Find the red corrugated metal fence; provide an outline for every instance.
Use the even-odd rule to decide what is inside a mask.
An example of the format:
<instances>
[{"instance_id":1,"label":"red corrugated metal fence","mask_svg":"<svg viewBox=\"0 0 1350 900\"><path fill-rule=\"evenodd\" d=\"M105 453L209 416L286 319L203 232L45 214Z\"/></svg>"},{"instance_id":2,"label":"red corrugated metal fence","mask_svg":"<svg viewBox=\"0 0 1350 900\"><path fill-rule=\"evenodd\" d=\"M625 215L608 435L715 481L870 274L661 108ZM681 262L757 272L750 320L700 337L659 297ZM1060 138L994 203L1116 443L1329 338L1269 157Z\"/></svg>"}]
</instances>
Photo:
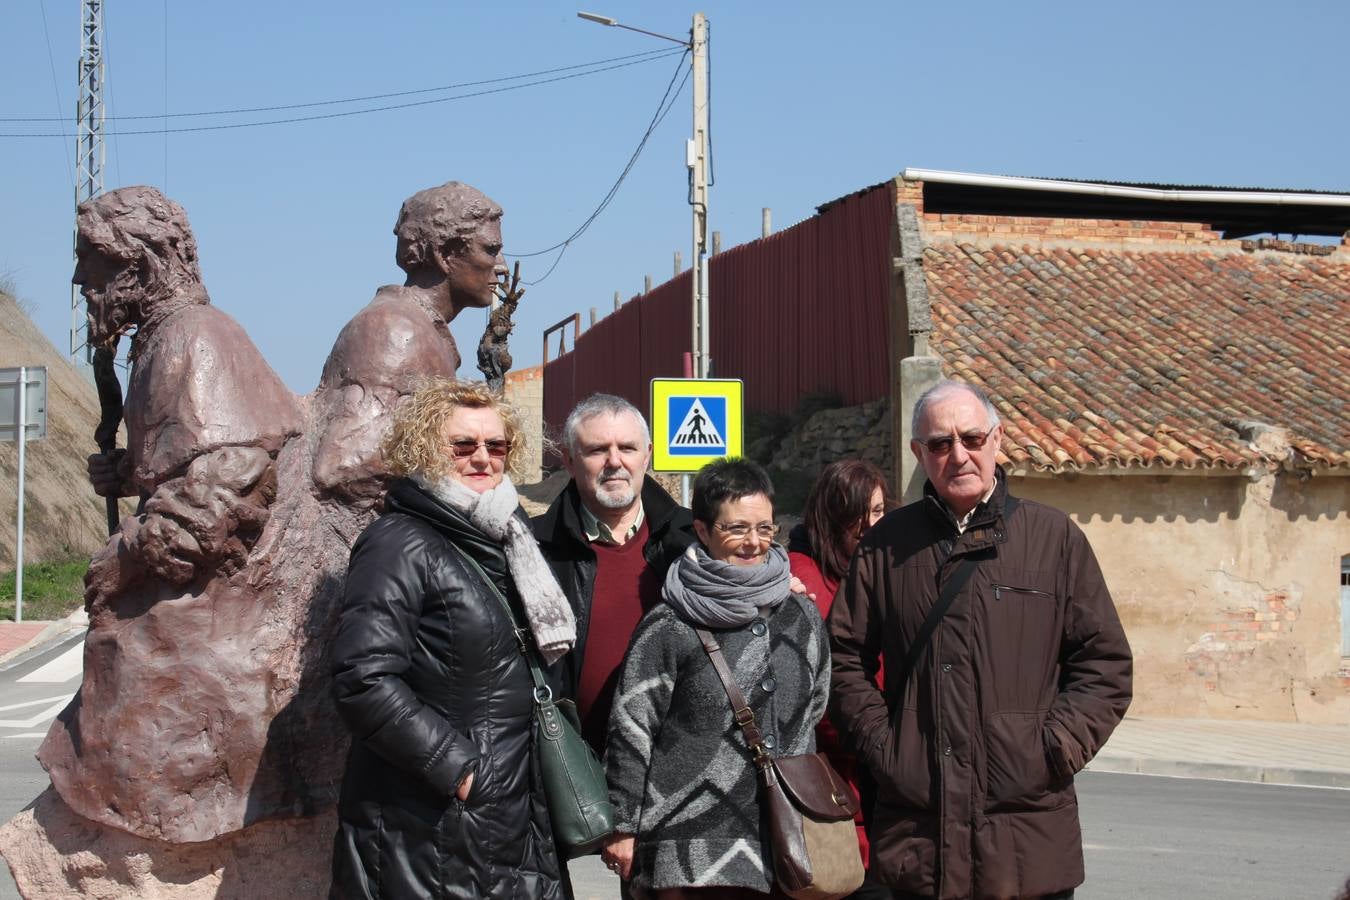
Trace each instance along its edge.
<instances>
[{"instance_id":1,"label":"red corrugated metal fence","mask_svg":"<svg viewBox=\"0 0 1350 900\"><path fill-rule=\"evenodd\" d=\"M890 231L895 197L889 183L838 201L821 213L781 233L730 249L709 259L712 376L744 379L747 410L789 412L808 393L835 392L850 406L887 395L887 308L890 272ZM635 299L581 335L574 350L546 364L544 371L544 416L551 434L555 435L575 402L597 391L619 394L649 414L649 380L654 377L680 377L691 338L691 285L689 271Z\"/></svg>"}]
</instances>

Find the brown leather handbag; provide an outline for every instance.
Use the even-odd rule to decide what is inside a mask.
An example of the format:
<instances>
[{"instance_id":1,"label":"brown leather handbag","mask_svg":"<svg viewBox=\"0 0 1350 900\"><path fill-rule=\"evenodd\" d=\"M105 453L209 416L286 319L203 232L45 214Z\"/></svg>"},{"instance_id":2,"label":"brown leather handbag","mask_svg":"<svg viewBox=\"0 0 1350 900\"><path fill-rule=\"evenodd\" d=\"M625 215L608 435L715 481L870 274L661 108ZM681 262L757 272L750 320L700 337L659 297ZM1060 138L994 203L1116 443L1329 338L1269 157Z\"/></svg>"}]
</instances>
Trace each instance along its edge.
<instances>
[{"instance_id":1,"label":"brown leather handbag","mask_svg":"<svg viewBox=\"0 0 1350 900\"><path fill-rule=\"evenodd\" d=\"M854 820L858 808L853 791L821 753L773 757L765 746L754 715L731 674L720 647L710 631L695 629L727 694L736 724L743 732L759 775L761 800L770 832L773 875L779 890L798 900L833 900L852 894L863 883L864 873Z\"/></svg>"}]
</instances>

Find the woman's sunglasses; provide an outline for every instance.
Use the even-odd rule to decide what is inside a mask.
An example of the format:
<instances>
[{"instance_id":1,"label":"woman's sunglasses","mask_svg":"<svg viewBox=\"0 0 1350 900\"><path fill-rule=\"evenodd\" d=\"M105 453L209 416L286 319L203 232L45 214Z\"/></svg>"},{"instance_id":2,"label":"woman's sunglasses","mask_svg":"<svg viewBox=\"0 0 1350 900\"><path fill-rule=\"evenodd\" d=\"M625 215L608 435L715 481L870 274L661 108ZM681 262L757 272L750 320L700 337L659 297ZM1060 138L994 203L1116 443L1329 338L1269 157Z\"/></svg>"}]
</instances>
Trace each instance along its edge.
<instances>
[{"instance_id":1,"label":"woman's sunglasses","mask_svg":"<svg viewBox=\"0 0 1350 900\"><path fill-rule=\"evenodd\" d=\"M476 453L479 447L483 447L491 458L501 459L507 456L511 448L511 442L503 439L495 439L480 441L464 439L452 441L449 445L454 457L460 459L471 457Z\"/></svg>"}]
</instances>

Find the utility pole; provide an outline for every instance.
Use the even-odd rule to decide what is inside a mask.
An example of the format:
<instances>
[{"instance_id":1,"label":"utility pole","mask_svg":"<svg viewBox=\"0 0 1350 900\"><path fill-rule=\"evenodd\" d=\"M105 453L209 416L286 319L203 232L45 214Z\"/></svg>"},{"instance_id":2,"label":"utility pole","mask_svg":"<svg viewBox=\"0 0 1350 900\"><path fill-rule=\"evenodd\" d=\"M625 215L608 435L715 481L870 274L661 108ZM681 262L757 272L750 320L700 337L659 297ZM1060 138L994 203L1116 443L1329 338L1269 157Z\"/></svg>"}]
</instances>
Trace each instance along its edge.
<instances>
[{"instance_id":1,"label":"utility pole","mask_svg":"<svg viewBox=\"0 0 1350 900\"><path fill-rule=\"evenodd\" d=\"M692 207L692 315L691 353L693 376L704 379L710 375L708 284L706 264L708 208L708 31L706 15L695 12L688 41L620 23L611 17L587 12L577 12L579 18L610 27L617 27L669 41L687 47L692 56L693 103L692 137L687 144L686 164L689 171L689 202ZM675 276L681 273L680 253L675 251Z\"/></svg>"},{"instance_id":2,"label":"utility pole","mask_svg":"<svg viewBox=\"0 0 1350 900\"><path fill-rule=\"evenodd\" d=\"M81 53L78 63L77 135L75 193L75 205L98 196L103 192L103 170L105 158L104 139L105 108L103 94L105 75L103 56L103 0L82 0L81 31ZM71 284L71 320L69 350L71 361L78 366L90 360L88 344L81 336L85 321L82 298L76 286ZM85 351L83 361L79 357L81 349Z\"/></svg>"},{"instance_id":3,"label":"utility pole","mask_svg":"<svg viewBox=\"0 0 1350 900\"><path fill-rule=\"evenodd\" d=\"M688 145L687 162L690 172L690 203L692 207L692 293L693 315L692 342L694 378L708 378L710 373L709 311L707 275L708 170L708 89L707 72L708 54L706 17L702 12L694 14L691 35L693 99L692 138Z\"/></svg>"}]
</instances>

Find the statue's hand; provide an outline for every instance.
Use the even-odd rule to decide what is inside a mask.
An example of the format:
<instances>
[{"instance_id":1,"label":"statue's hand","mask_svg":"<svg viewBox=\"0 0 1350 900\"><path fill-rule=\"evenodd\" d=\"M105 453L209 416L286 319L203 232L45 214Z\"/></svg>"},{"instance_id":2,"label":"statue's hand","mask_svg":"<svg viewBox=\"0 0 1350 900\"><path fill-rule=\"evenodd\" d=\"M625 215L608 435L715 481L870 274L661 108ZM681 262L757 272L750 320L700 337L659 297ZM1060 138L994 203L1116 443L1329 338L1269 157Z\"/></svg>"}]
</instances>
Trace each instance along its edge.
<instances>
[{"instance_id":1,"label":"statue's hand","mask_svg":"<svg viewBox=\"0 0 1350 900\"><path fill-rule=\"evenodd\" d=\"M503 274L497 285L497 291L503 304L513 308L517 305L525 292L525 288L520 286L520 263L517 259L510 278Z\"/></svg>"},{"instance_id":2,"label":"statue's hand","mask_svg":"<svg viewBox=\"0 0 1350 900\"><path fill-rule=\"evenodd\" d=\"M227 447L202 455L192 462L184 476L162 483L145 505L145 515L134 551L153 572L173 584L183 584L207 565L228 573L241 566L269 517L268 507L275 494L275 475L269 454L258 448Z\"/></svg>"},{"instance_id":3,"label":"statue's hand","mask_svg":"<svg viewBox=\"0 0 1350 900\"><path fill-rule=\"evenodd\" d=\"M125 474L126 450L118 448L106 454L102 453L89 455L87 462L87 471L90 482L98 496L116 498L133 495L135 491L129 485Z\"/></svg>"},{"instance_id":4,"label":"statue's hand","mask_svg":"<svg viewBox=\"0 0 1350 900\"><path fill-rule=\"evenodd\" d=\"M172 519L157 513L147 513L134 535L130 550L149 571L162 580L176 586L188 583L196 576L200 562L204 561L201 547L191 534Z\"/></svg>"}]
</instances>

